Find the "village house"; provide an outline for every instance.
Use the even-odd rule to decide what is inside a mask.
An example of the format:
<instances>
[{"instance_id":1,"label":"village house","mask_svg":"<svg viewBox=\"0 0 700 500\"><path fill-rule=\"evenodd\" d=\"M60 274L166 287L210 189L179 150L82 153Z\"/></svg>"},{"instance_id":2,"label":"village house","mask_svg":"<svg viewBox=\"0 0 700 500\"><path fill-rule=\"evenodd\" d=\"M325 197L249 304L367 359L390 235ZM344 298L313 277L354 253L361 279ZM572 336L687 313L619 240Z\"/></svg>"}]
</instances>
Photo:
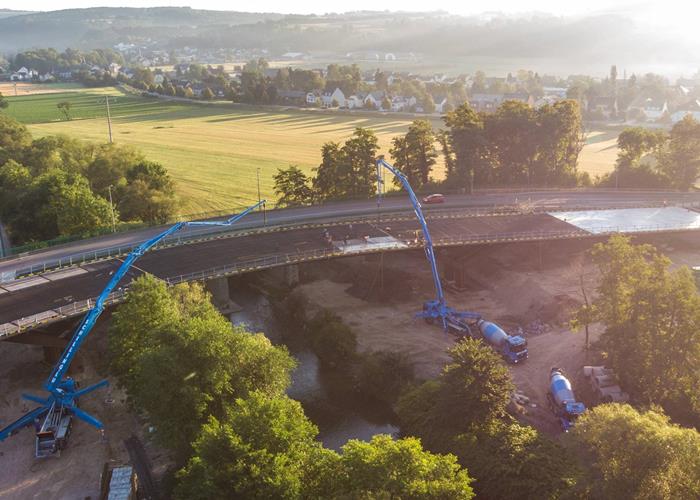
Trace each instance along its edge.
<instances>
[{"instance_id":1,"label":"village house","mask_svg":"<svg viewBox=\"0 0 700 500\"><path fill-rule=\"evenodd\" d=\"M346 99L346 107L350 109L363 108L364 100L366 96L366 93L358 93L350 96Z\"/></svg>"},{"instance_id":2,"label":"village house","mask_svg":"<svg viewBox=\"0 0 700 500\"><path fill-rule=\"evenodd\" d=\"M318 101L318 96L313 92L307 92L306 95L306 104L309 105L316 105Z\"/></svg>"},{"instance_id":3,"label":"village house","mask_svg":"<svg viewBox=\"0 0 700 500\"><path fill-rule=\"evenodd\" d=\"M668 111L668 105L666 99L657 99L650 97L640 97L634 101L629 107L627 111L628 118L631 118L641 122L655 122L661 119Z\"/></svg>"},{"instance_id":4,"label":"village house","mask_svg":"<svg viewBox=\"0 0 700 500\"><path fill-rule=\"evenodd\" d=\"M334 106L342 107L346 107L346 99L344 94L341 89L335 88L334 92L324 92L321 96L321 102L324 107L336 107Z\"/></svg>"},{"instance_id":5,"label":"village house","mask_svg":"<svg viewBox=\"0 0 700 500\"><path fill-rule=\"evenodd\" d=\"M473 95L469 99L469 104L476 112L495 112L498 107L504 102L510 100L522 102L534 107L535 102L533 95L523 93L487 94L478 93Z\"/></svg>"},{"instance_id":6,"label":"village house","mask_svg":"<svg viewBox=\"0 0 700 500\"><path fill-rule=\"evenodd\" d=\"M380 109L382 102L386 95L384 91L375 91L367 94L362 104L366 107L371 107L375 109Z\"/></svg>"},{"instance_id":7,"label":"village house","mask_svg":"<svg viewBox=\"0 0 700 500\"><path fill-rule=\"evenodd\" d=\"M434 95L432 96L435 106L435 113L444 113L446 110L446 106L448 105L448 101L447 96L443 95Z\"/></svg>"},{"instance_id":8,"label":"village house","mask_svg":"<svg viewBox=\"0 0 700 500\"><path fill-rule=\"evenodd\" d=\"M684 105L680 107L675 111L671 115L671 122L675 124L680 121L686 116L688 115L692 116L695 120L700 121L700 100L694 99Z\"/></svg>"},{"instance_id":9,"label":"village house","mask_svg":"<svg viewBox=\"0 0 700 500\"><path fill-rule=\"evenodd\" d=\"M415 107L417 102L416 98L412 96L409 97L405 96L394 96L391 100L391 111L398 112L409 111Z\"/></svg>"},{"instance_id":10,"label":"village house","mask_svg":"<svg viewBox=\"0 0 700 500\"><path fill-rule=\"evenodd\" d=\"M32 80L36 76L38 76L38 73L36 71L28 69L26 67L22 67L17 71L10 75L10 81L23 81Z\"/></svg>"}]
</instances>

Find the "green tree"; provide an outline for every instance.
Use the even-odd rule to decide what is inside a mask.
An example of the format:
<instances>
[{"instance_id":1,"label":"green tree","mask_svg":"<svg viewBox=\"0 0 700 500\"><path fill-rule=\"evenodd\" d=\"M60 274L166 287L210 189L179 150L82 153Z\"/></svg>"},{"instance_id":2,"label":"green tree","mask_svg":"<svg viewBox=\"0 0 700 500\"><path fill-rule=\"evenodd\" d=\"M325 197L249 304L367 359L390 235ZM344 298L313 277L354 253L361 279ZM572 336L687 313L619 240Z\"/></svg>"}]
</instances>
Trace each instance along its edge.
<instances>
[{"instance_id":1,"label":"green tree","mask_svg":"<svg viewBox=\"0 0 700 500\"><path fill-rule=\"evenodd\" d=\"M391 109L391 105L392 105L391 101L388 96L385 96L381 103L381 108L386 111L390 111Z\"/></svg>"},{"instance_id":2,"label":"green tree","mask_svg":"<svg viewBox=\"0 0 700 500\"><path fill-rule=\"evenodd\" d=\"M570 452L560 445L538 433L534 428L517 423L499 420L491 420L476 426L468 432L461 434L455 438L451 451L458 456L460 464L467 469L476 480L474 486L477 496L481 498L538 499L567 497L581 481L580 477L581 473L577 462Z\"/></svg>"},{"instance_id":3,"label":"green tree","mask_svg":"<svg viewBox=\"0 0 700 500\"><path fill-rule=\"evenodd\" d=\"M62 101L57 104L57 106L58 110L63 114L66 120L70 120L72 118L70 117L71 103L68 101Z\"/></svg>"},{"instance_id":4,"label":"green tree","mask_svg":"<svg viewBox=\"0 0 700 500\"><path fill-rule=\"evenodd\" d=\"M149 224L166 223L171 217L175 208L175 192L172 180L163 166L157 163L143 160L127 169L126 174L126 185L120 186L117 204L124 220L140 220Z\"/></svg>"},{"instance_id":5,"label":"green tree","mask_svg":"<svg viewBox=\"0 0 700 500\"><path fill-rule=\"evenodd\" d=\"M32 139L30 134L24 125L4 114L0 114L0 165L11 159L21 162L24 149L31 144Z\"/></svg>"},{"instance_id":6,"label":"green tree","mask_svg":"<svg viewBox=\"0 0 700 500\"><path fill-rule=\"evenodd\" d=\"M315 440L318 430L306 417L299 403L283 395L271 397L258 392L252 392L246 399L237 399L224 420L220 421L213 417L203 427L194 445L194 453L185 467L177 474L178 482L175 494L176 498L202 500L233 498L266 499L270 498L295 499L302 497L302 491L316 479L305 480L306 472L313 469L312 461L318 461L325 452Z\"/></svg>"},{"instance_id":7,"label":"green tree","mask_svg":"<svg viewBox=\"0 0 700 500\"><path fill-rule=\"evenodd\" d=\"M49 201L49 205L39 212L44 214L51 213L55 216L59 235L89 235L100 229L110 226L112 211L107 200L96 196L92 193L86 180L81 176L76 176L72 182L57 185Z\"/></svg>"},{"instance_id":8,"label":"green tree","mask_svg":"<svg viewBox=\"0 0 700 500\"><path fill-rule=\"evenodd\" d=\"M537 145L535 138L535 111L526 103L518 101L505 101L494 114L487 115L484 119L484 125L485 135L489 143L488 147L494 178L497 182L507 185L518 184L531 184L533 180Z\"/></svg>"},{"instance_id":9,"label":"green tree","mask_svg":"<svg viewBox=\"0 0 700 500\"><path fill-rule=\"evenodd\" d=\"M700 173L700 122L696 121L691 115L687 115L673 126L669 135L669 142L659 157L660 162L659 166L662 171L670 180L673 187L685 190L693 188Z\"/></svg>"},{"instance_id":10,"label":"green tree","mask_svg":"<svg viewBox=\"0 0 700 500\"><path fill-rule=\"evenodd\" d=\"M571 99L540 107L536 112L535 137L537 149L537 157L532 174L532 181L537 184L565 186L576 184L578 158L584 144L584 137L581 113L579 103Z\"/></svg>"},{"instance_id":11,"label":"green tree","mask_svg":"<svg viewBox=\"0 0 700 500\"><path fill-rule=\"evenodd\" d=\"M403 395L398 401L397 410L402 430L408 434L421 437L428 446L439 450L445 449L456 435L468 431L476 424L502 418L506 413L506 408L514 387L509 373L496 352L481 341L468 338L461 341L448 351L451 361L445 368L438 379L429 381Z\"/></svg>"},{"instance_id":12,"label":"green tree","mask_svg":"<svg viewBox=\"0 0 700 500\"><path fill-rule=\"evenodd\" d=\"M436 162L438 154L435 148L435 135L431 125L427 120L415 120L410 126L405 136L392 139L393 148L389 151L394 159L394 165L405 174L414 189L419 189L429 182L432 169ZM395 184L400 185L399 179L394 179Z\"/></svg>"},{"instance_id":13,"label":"green tree","mask_svg":"<svg viewBox=\"0 0 700 500\"><path fill-rule=\"evenodd\" d=\"M587 484L590 490L581 493L588 498L678 499L700 497L700 434L694 429L683 428L671 423L664 413L656 409L640 412L628 405L608 404L593 408L578 419L576 425L567 437L571 452L580 456L588 475Z\"/></svg>"},{"instance_id":14,"label":"green tree","mask_svg":"<svg viewBox=\"0 0 700 500\"><path fill-rule=\"evenodd\" d=\"M666 134L661 131L656 131L640 127L634 127L623 130L618 137L617 143L619 152L616 163L616 169L600 184L621 187L646 187L650 188L667 186L668 180L661 170L652 168L649 163L641 161L644 155L652 155L658 157L660 151L667 139Z\"/></svg>"},{"instance_id":15,"label":"green tree","mask_svg":"<svg viewBox=\"0 0 700 500\"><path fill-rule=\"evenodd\" d=\"M461 469L454 455L439 455L424 451L419 440L415 438L409 438L394 440L388 435L375 435L370 442L351 440L343 446L341 455L336 461L335 466L326 468L330 475L320 481L323 486L317 498L360 498L453 499L467 500L475 496L470 485L472 481L466 470Z\"/></svg>"},{"instance_id":16,"label":"green tree","mask_svg":"<svg viewBox=\"0 0 700 500\"><path fill-rule=\"evenodd\" d=\"M379 352L363 353L359 373L359 384L362 394L378 401L393 405L407 386L413 383L415 375L413 366L410 361L403 353L390 351L377 351Z\"/></svg>"},{"instance_id":17,"label":"green tree","mask_svg":"<svg viewBox=\"0 0 700 500\"><path fill-rule=\"evenodd\" d=\"M346 325L338 315L327 309L322 309L309 321L308 328L311 346L322 363L333 366L343 365L352 361L356 354L357 342L356 335L350 327Z\"/></svg>"},{"instance_id":18,"label":"green tree","mask_svg":"<svg viewBox=\"0 0 700 500\"><path fill-rule=\"evenodd\" d=\"M323 145L322 150L322 162L316 170L317 174L313 182L314 190L323 199L352 198L368 197L375 193L376 177L376 171L375 160L378 149L378 139L372 130L361 128L356 128L351 138L346 141L342 147L336 143L330 142Z\"/></svg>"},{"instance_id":19,"label":"green tree","mask_svg":"<svg viewBox=\"0 0 700 500\"><path fill-rule=\"evenodd\" d=\"M226 410L237 398L246 397L254 390L270 396L281 395L288 385L294 362L284 348L275 347L261 334L252 335L239 327L233 327L212 305L208 295L199 284L182 284L167 290L165 283L146 275L132 283L127 299L115 312L108 339L112 371L136 408L146 412L156 428L158 438L181 458L188 456L191 450L190 445L209 416L222 419Z\"/></svg>"},{"instance_id":20,"label":"green tree","mask_svg":"<svg viewBox=\"0 0 700 500\"><path fill-rule=\"evenodd\" d=\"M33 140L29 146L24 149L22 156L22 161L31 171L32 175L36 176L52 169L59 169L67 172L84 174L94 158L94 146L64 135L48 136Z\"/></svg>"},{"instance_id":21,"label":"green tree","mask_svg":"<svg viewBox=\"0 0 700 500\"><path fill-rule=\"evenodd\" d=\"M304 172L295 165L291 165L285 170L278 168L277 173L273 176L275 193L278 197L278 204L282 206L295 206L311 204L313 202L314 194L313 189L309 186L310 181Z\"/></svg>"},{"instance_id":22,"label":"green tree","mask_svg":"<svg viewBox=\"0 0 700 500\"><path fill-rule=\"evenodd\" d=\"M696 388L700 382L700 374L697 370L700 360L700 301L691 272L686 267L669 271L670 261L650 245L632 245L627 237L613 236L607 243L595 245L593 258L600 271L597 299L593 303L605 328L600 340L611 367L615 369L624 388L639 400L660 405L676 419L697 425L700 420L700 408Z\"/></svg>"},{"instance_id":23,"label":"green tree","mask_svg":"<svg viewBox=\"0 0 700 500\"><path fill-rule=\"evenodd\" d=\"M464 188L468 186L472 178L478 182L484 182L489 180L490 172L484 159L486 140L484 136L484 125L483 118L470 107L468 103L464 103L453 111L446 113L443 119L449 130L449 141L454 160L452 169L448 171L447 181L452 185Z\"/></svg>"},{"instance_id":24,"label":"green tree","mask_svg":"<svg viewBox=\"0 0 700 500\"><path fill-rule=\"evenodd\" d=\"M87 167L84 174L88 179L93 191L104 198L108 198L109 185L114 189L126 185L126 174L129 169L135 165L145 160L141 153L130 147L111 144L103 144L95 148L93 160Z\"/></svg>"},{"instance_id":25,"label":"green tree","mask_svg":"<svg viewBox=\"0 0 700 500\"><path fill-rule=\"evenodd\" d=\"M9 105L9 101L3 96L2 92L0 92L0 109L4 109L8 107Z\"/></svg>"}]
</instances>

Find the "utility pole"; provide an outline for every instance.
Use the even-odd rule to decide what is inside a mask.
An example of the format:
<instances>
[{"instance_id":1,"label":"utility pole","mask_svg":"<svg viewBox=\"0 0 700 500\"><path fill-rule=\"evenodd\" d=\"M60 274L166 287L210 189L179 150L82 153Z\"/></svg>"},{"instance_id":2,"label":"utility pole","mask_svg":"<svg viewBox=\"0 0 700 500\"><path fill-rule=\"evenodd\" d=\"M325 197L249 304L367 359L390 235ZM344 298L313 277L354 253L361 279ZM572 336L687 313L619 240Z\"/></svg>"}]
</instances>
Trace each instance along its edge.
<instances>
[{"instance_id":1,"label":"utility pole","mask_svg":"<svg viewBox=\"0 0 700 500\"><path fill-rule=\"evenodd\" d=\"M113 232L114 233L116 232L116 228L115 217L114 207L112 199L112 195L111 191L112 185L108 186L109 197L109 201L110 205L112 222Z\"/></svg>"},{"instance_id":2,"label":"utility pole","mask_svg":"<svg viewBox=\"0 0 700 500\"><path fill-rule=\"evenodd\" d=\"M261 201L260 180L260 167L257 167L256 170L257 181L257 185L258 203L262 202ZM266 206L263 204L262 208L263 212L264 224L266 227Z\"/></svg>"},{"instance_id":3,"label":"utility pole","mask_svg":"<svg viewBox=\"0 0 700 500\"><path fill-rule=\"evenodd\" d=\"M110 107L109 102L110 96L106 96L105 99L107 118L109 137L109 143L112 144L113 142L112 132L111 115Z\"/></svg>"}]
</instances>

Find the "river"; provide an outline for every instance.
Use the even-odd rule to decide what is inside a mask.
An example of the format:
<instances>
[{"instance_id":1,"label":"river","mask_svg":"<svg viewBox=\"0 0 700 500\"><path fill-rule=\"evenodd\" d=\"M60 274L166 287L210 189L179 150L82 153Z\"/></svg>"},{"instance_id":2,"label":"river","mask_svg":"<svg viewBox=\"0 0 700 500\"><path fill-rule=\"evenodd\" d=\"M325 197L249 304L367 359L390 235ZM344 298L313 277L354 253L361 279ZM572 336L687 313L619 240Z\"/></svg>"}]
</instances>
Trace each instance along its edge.
<instances>
[{"instance_id":1,"label":"river","mask_svg":"<svg viewBox=\"0 0 700 500\"><path fill-rule=\"evenodd\" d=\"M234 302L242 307L242 311L229 315L233 324L245 324L252 332L263 332L275 344L285 344L299 364L292 374L291 385L287 392L289 396L301 402L308 416L319 428L319 439L326 447L337 450L350 439L369 440L374 434L387 434L396 435L398 428L390 422L390 415L385 411L377 410L376 406L368 404L352 392L343 389L343 374L336 371L321 369L317 356L307 348L295 342L282 342L282 326L277 324L266 296L248 287L240 285L231 291L231 297Z\"/></svg>"}]
</instances>

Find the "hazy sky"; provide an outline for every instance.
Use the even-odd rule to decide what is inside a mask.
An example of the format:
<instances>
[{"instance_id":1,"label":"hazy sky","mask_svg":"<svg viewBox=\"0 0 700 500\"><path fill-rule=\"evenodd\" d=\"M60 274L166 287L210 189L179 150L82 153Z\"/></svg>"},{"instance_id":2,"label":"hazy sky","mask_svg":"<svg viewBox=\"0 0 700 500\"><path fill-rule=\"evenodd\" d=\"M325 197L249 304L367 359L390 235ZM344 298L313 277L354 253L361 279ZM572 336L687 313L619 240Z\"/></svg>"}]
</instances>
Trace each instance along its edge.
<instances>
[{"instance_id":1,"label":"hazy sky","mask_svg":"<svg viewBox=\"0 0 700 500\"><path fill-rule=\"evenodd\" d=\"M297 3L286 0L257 0L253 2L234 2L222 0L52 0L27 0L11 3L5 0L0 0L0 7L33 10L50 10L99 6L123 6L136 7L159 6L187 6L204 9L294 13L306 14L311 13L342 12L348 10L399 10L410 11L445 10L451 13L465 15L480 13L486 11L499 11L504 13L541 12L567 16L611 12L627 14L643 25L668 30L672 36L674 31L686 38L697 38L700 3L694 0L589 0L576 2L568 0L491 0L483 2L464 0L435 0L428 2L424 0L360 0L344 1L322 0L303 0Z\"/></svg>"}]
</instances>

